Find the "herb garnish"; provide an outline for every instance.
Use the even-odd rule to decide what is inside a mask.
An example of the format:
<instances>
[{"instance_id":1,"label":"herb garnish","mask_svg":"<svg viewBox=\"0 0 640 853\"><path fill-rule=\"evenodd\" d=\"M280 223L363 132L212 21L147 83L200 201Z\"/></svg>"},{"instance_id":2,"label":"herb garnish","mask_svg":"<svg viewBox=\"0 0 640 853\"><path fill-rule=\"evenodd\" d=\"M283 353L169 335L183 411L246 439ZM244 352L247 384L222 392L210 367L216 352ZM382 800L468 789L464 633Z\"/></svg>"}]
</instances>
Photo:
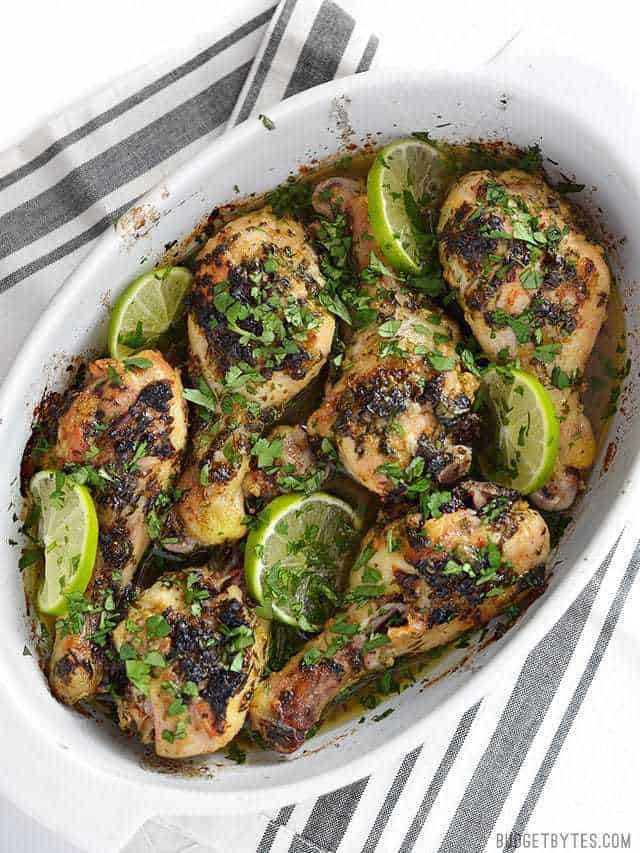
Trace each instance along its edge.
<instances>
[{"instance_id":1,"label":"herb garnish","mask_svg":"<svg viewBox=\"0 0 640 853\"><path fill-rule=\"evenodd\" d=\"M258 114L258 118L262 123L265 128L270 131L275 129L275 124L267 115L263 114Z\"/></svg>"}]
</instances>

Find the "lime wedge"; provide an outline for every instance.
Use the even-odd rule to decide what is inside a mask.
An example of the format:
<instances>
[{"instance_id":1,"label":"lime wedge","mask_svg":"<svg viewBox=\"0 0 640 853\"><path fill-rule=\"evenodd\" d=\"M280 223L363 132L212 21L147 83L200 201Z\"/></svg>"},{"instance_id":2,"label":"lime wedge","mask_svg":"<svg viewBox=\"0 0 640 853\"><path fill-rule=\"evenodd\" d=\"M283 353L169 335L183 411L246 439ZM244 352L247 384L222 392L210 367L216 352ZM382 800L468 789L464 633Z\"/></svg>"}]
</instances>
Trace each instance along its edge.
<instances>
[{"instance_id":1,"label":"lime wedge","mask_svg":"<svg viewBox=\"0 0 640 853\"><path fill-rule=\"evenodd\" d=\"M134 352L153 345L180 316L184 299L193 279L192 273L186 268L169 266L156 269L144 274L132 282L121 295L114 306L110 319L108 333L108 346L111 357L121 359L130 355Z\"/></svg>"},{"instance_id":2,"label":"lime wedge","mask_svg":"<svg viewBox=\"0 0 640 853\"><path fill-rule=\"evenodd\" d=\"M290 494L279 497L272 501L259 516L259 525L248 536L245 551L245 576L250 593L263 607L263 615L308 631L317 631L335 609L339 595L345 587L349 570L360 539L361 519L349 504L329 494L318 492L309 496Z\"/></svg>"},{"instance_id":3,"label":"lime wedge","mask_svg":"<svg viewBox=\"0 0 640 853\"><path fill-rule=\"evenodd\" d=\"M61 472L45 470L35 474L30 483L30 491L40 510L39 536L44 546L45 558L45 569L43 582L38 594L38 607L45 613L58 616L66 614L67 609L66 594L85 591L91 578L96 557L98 538L98 522L93 501L87 488L75 483Z\"/></svg>"},{"instance_id":4,"label":"lime wedge","mask_svg":"<svg viewBox=\"0 0 640 853\"><path fill-rule=\"evenodd\" d=\"M488 433L490 443L480 455L480 463L483 474L490 479L517 490L523 494L528 494L542 487L551 475L558 453L559 426L550 395L534 376L522 370L495 368L487 371L483 377L483 388L486 394L489 425Z\"/></svg>"},{"instance_id":5,"label":"lime wedge","mask_svg":"<svg viewBox=\"0 0 640 853\"><path fill-rule=\"evenodd\" d=\"M378 153L368 174L367 187L369 219L373 235L388 262L398 270L415 274L419 273L423 265L423 259L420 247L420 222L415 222L417 212L435 208L445 189L448 172L445 158L435 146L413 138L392 142Z\"/></svg>"}]
</instances>

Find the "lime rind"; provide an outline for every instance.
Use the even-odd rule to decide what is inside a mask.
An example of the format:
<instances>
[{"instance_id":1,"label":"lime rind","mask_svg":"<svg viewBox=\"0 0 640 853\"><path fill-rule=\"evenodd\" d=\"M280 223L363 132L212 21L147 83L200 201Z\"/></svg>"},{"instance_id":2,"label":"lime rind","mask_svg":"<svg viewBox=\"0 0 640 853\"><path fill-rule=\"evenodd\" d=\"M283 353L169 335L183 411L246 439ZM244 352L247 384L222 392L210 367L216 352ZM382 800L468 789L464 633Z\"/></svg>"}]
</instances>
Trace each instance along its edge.
<instances>
[{"instance_id":1,"label":"lime rind","mask_svg":"<svg viewBox=\"0 0 640 853\"><path fill-rule=\"evenodd\" d=\"M272 500L262 513L263 524L250 532L245 547L245 575L248 589L253 598L261 604L264 603L264 593L262 585L262 575L263 561L259 555L265 541L272 536L279 521L287 515L291 507L300 503L304 496L297 493L291 493ZM296 620L285 612L280 610L276 605L272 605L273 612L281 622L291 625L297 625Z\"/></svg>"},{"instance_id":2,"label":"lime rind","mask_svg":"<svg viewBox=\"0 0 640 853\"><path fill-rule=\"evenodd\" d=\"M559 425L552 399L548 392L534 375L519 369L512 369L507 373L493 369L488 371L483 378L491 402L497 433L493 451L502 458L503 464L497 467L488 455L480 455L481 468L485 476L524 494L529 494L543 487L552 474L557 459L559 440ZM510 475L509 471L514 466L517 476Z\"/></svg>"},{"instance_id":3,"label":"lime rind","mask_svg":"<svg viewBox=\"0 0 640 853\"><path fill-rule=\"evenodd\" d=\"M319 538L323 531L328 531L328 536L334 536L335 524L330 522L336 510L349 521L356 532L360 529L362 521L359 515L351 506L341 499L327 493L318 492L308 496L298 493L283 495L273 500L261 514L262 524L249 533L245 548L245 577L249 591L256 601L263 605L267 603L262 581L263 573L287 554L287 544L293 534L288 527L290 523L287 519L298 520L306 512L313 512L314 507L322 508L316 515L324 516L326 523L319 525ZM299 620L294 614L284 607L273 601L268 601L274 619L287 625L300 627ZM287 525L287 534L281 535L276 529L283 521Z\"/></svg>"},{"instance_id":4,"label":"lime rind","mask_svg":"<svg viewBox=\"0 0 640 853\"><path fill-rule=\"evenodd\" d=\"M54 501L51 496L56 489L56 472L45 470L37 473L31 480L30 490L41 511L40 534L45 550L45 567L43 581L38 594L38 606L41 611L50 615L60 616L65 614L68 608L66 596L71 593L84 592L90 580L95 562L98 542L98 521L93 500L87 488L65 479L61 497Z\"/></svg>"},{"instance_id":5,"label":"lime rind","mask_svg":"<svg viewBox=\"0 0 640 853\"><path fill-rule=\"evenodd\" d=\"M193 278L191 271L184 267L168 266L155 269L140 276L131 283L119 297L111 313L108 331L108 347L111 357L121 359L137 351L122 342L122 336L135 333L138 322L142 324L146 347L156 342L178 318L184 298L191 285Z\"/></svg>"}]
</instances>

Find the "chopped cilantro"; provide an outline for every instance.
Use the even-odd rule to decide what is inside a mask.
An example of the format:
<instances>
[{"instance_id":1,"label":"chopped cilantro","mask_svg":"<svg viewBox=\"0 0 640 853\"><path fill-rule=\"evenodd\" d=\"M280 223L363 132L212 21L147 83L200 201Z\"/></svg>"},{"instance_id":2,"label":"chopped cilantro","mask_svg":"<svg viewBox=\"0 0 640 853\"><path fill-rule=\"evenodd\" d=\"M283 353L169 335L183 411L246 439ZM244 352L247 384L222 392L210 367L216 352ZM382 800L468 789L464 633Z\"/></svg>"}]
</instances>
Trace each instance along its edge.
<instances>
[{"instance_id":1,"label":"chopped cilantro","mask_svg":"<svg viewBox=\"0 0 640 853\"><path fill-rule=\"evenodd\" d=\"M559 367L555 366L553 369L551 379L553 385L560 390L564 390L572 386L572 381L570 376Z\"/></svg>"},{"instance_id":2,"label":"chopped cilantro","mask_svg":"<svg viewBox=\"0 0 640 853\"><path fill-rule=\"evenodd\" d=\"M445 356L440 353L434 352L429 352L426 356L434 369L439 372L447 372L455 369L456 363L456 359L451 356Z\"/></svg>"},{"instance_id":3,"label":"chopped cilantro","mask_svg":"<svg viewBox=\"0 0 640 853\"><path fill-rule=\"evenodd\" d=\"M146 358L135 356L123 359L123 363L127 372L135 368L140 369L144 369L148 368L152 366L152 361Z\"/></svg>"},{"instance_id":4,"label":"chopped cilantro","mask_svg":"<svg viewBox=\"0 0 640 853\"><path fill-rule=\"evenodd\" d=\"M159 614L154 614L147 619L145 625L148 639L164 638L171 633L171 627L164 617Z\"/></svg>"},{"instance_id":5,"label":"chopped cilantro","mask_svg":"<svg viewBox=\"0 0 640 853\"><path fill-rule=\"evenodd\" d=\"M303 661L306 666L311 666L315 664L321 660L323 656L321 651L316 648L311 648L305 652L302 658Z\"/></svg>"},{"instance_id":6,"label":"chopped cilantro","mask_svg":"<svg viewBox=\"0 0 640 853\"><path fill-rule=\"evenodd\" d=\"M118 342L134 350L140 350L147 344L147 340L144 334L143 326L141 321L138 321L136 325L135 331L124 334L120 333L118 337Z\"/></svg>"},{"instance_id":7,"label":"chopped cilantro","mask_svg":"<svg viewBox=\"0 0 640 853\"><path fill-rule=\"evenodd\" d=\"M197 389L189 388L185 388L183 394L188 401L211 412L217 411L217 401L215 396L206 382L200 378Z\"/></svg>"},{"instance_id":8,"label":"chopped cilantro","mask_svg":"<svg viewBox=\"0 0 640 853\"><path fill-rule=\"evenodd\" d=\"M496 326L501 327L507 326L511 328L515 335L518 343L522 344L526 343L530 340L532 333L532 318L528 311L523 312L519 315L512 315L501 309L497 309L491 313L491 323Z\"/></svg>"},{"instance_id":9,"label":"chopped cilantro","mask_svg":"<svg viewBox=\"0 0 640 853\"><path fill-rule=\"evenodd\" d=\"M238 764L242 764L246 762L247 753L243 750L240 747L236 741L233 739L227 748L226 754L228 758Z\"/></svg>"},{"instance_id":10,"label":"chopped cilantro","mask_svg":"<svg viewBox=\"0 0 640 853\"><path fill-rule=\"evenodd\" d=\"M123 387L124 383L121 377L113 366L114 365L109 364L107 368L107 377L110 384L116 387Z\"/></svg>"},{"instance_id":11,"label":"chopped cilantro","mask_svg":"<svg viewBox=\"0 0 640 853\"><path fill-rule=\"evenodd\" d=\"M390 643L389 637L385 634L379 633L372 633L363 645L363 652L367 653Z\"/></svg>"},{"instance_id":12,"label":"chopped cilantro","mask_svg":"<svg viewBox=\"0 0 640 853\"><path fill-rule=\"evenodd\" d=\"M542 344L535 347L534 354L534 358L541 363L547 364L553 361L561 351L561 344L549 343L551 344Z\"/></svg>"},{"instance_id":13,"label":"chopped cilantro","mask_svg":"<svg viewBox=\"0 0 640 853\"><path fill-rule=\"evenodd\" d=\"M132 659L127 659L125 664L127 677L134 687L146 696L149 696L150 682L150 665L142 660Z\"/></svg>"},{"instance_id":14,"label":"chopped cilantro","mask_svg":"<svg viewBox=\"0 0 640 853\"><path fill-rule=\"evenodd\" d=\"M262 113L258 115L258 118L262 123L265 128L270 131L275 129L275 123L266 115Z\"/></svg>"},{"instance_id":15,"label":"chopped cilantro","mask_svg":"<svg viewBox=\"0 0 640 853\"><path fill-rule=\"evenodd\" d=\"M528 290L535 290L541 286L543 278L542 273L533 266L528 266L520 273L520 281L523 287Z\"/></svg>"},{"instance_id":16,"label":"chopped cilantro","mask_svg":"<svg viewBox=\"0 0 640 853\"><path fill-rule=\"evenodd\" d=\"M259 468L267 468L272 466L276 460L281 456L283 448L283 439L277 439L269 440L265 438L260 438L255 441L251 450L251 454L257 458L257 463Z\"/></svg>"},{"instance_id":17,"label":"chopped cilantro","mask_svg":"<svg viewBox=\"0 0 640 853\"><path fill-rule=\"evenodd\" d=\"M396 335L402 322L399 320L390 319L381 324L378 329L378 335L383 338L391 338Z\"/></svg>"},{"instance_id":18,"label":"chopped cilantro","mask_svg":"<svg viewBox=\"0 0 640 853\"><path fill-rule=\"evenodd\" d=\"M451 491L436 491L429 493L425 493L420 496L420 502L421 510L425 518L438 518L442 516L441 507L450 501L452 497Z\"/></svg>"},{"instance_id":19,"label":"chopped cilantro","mask_svg":"<svg viewBox=\"0 0 640 853\"><path fill-rule=\"evenodd\" d=\"M296 181L292 178L274 190L266 194L266 202L270 205L276 216L281 217L290 214L297 216L308 211L311 207L311 200L313 188L311 184L307 182Z\"/></svg>"},{"instance_id":20,"label":"chopped cilantro","mask_svg":"<svg viewBox=\"0 0 640 853\"><path fill-rule=\"evenodd\" d=\"M158 538L160 535L162 527L162 523L155 509L153 509L147 513L146 520L146 526L150 539L154 540Z\"/></svg>"}]
</instances>

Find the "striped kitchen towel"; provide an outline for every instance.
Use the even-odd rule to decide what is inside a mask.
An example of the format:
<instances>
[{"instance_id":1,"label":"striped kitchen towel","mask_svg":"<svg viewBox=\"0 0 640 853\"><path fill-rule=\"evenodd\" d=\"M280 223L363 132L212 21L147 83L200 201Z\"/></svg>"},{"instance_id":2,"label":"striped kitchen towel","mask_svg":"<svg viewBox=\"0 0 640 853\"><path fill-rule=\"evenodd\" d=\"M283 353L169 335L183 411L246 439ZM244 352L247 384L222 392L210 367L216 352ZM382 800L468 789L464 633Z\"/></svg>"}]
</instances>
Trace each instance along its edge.
<instances>
[{"instance_id":1,"label":"striped kitchen towel","mask_svg":"<svg viewBox=\"0 0 640 853\"><path fill-rule=\"evenodd\" d=\"M273 0L249 0L244 9L253 8L253 16L229 33L202 39L180 58L134 72L108 90L49 123L14 148L0 154L0 382L32 325L63 281L90 250L98 236L142 194L207 145L230 125L281 99L329 79L370 68L378 40L364 33L351 17L330 0L288 0L275 7Z\"/></svg>"},{"instance_id":2,"label":"striped kitchen towel","mask_svg":"<svg viewBox=\"0 0 640 853\"><path fill-rule=\"evenodd\" d=\"M332 0L284 0L275 7L269 0L255 0L250 17L232 32L202 40L178 58L140 71L49 124L0 158L0 381L34 320L104 229L141 194L228 128L265 110L275 102L337 76L368 69L376 60L377 39ZM127 846L127 853L175 853L179 851L229 853L408 853L412 850L445 853L476 853L496 849L496 833L525 832L601 662L623 610L640 565L636 534L629 528L565 614L529 654L515 680L431 732L429 741L368 777L316 799L240 818L157 818L145 824Z\"/></svg>"},{"instance_id":3,"label":"striped kitchen towel","mask_svg":"<svg viewBox=\"0 0 640 853\"><path fill-rule=\"evenodd\" d=\"M502 689L497 689L458 717L433 729L428 741L368 777L310 801L291 804L275 812L228 818L158 818L145 824L126 849L126 853L292 853L481 853L499 849L512 852L525 832L618 625L640 567L637 531L627 527L611 552L561 618L528 655L516 677ZM565 833L565 847L557 836L553 849L572 850L593 842L578 838L582 824L566 823L573 790L564 788L550 824L540 829ZM638 643L617 644L617 670L628 673L638 672L634 659ZM603 765L584 763L578 787L583 790L592 786L597 791L603 783ZM611 822L597 829L602 835L613 830L628 833L632 804L622 791L622 823ZM597 720L591 736L617 736L604 721ZM571 830L578 834L577 847L570 838ZM572 811L584 819L579 806ZM537 848L544 848L539 836Z\"/></svg>"}]
</instances>

